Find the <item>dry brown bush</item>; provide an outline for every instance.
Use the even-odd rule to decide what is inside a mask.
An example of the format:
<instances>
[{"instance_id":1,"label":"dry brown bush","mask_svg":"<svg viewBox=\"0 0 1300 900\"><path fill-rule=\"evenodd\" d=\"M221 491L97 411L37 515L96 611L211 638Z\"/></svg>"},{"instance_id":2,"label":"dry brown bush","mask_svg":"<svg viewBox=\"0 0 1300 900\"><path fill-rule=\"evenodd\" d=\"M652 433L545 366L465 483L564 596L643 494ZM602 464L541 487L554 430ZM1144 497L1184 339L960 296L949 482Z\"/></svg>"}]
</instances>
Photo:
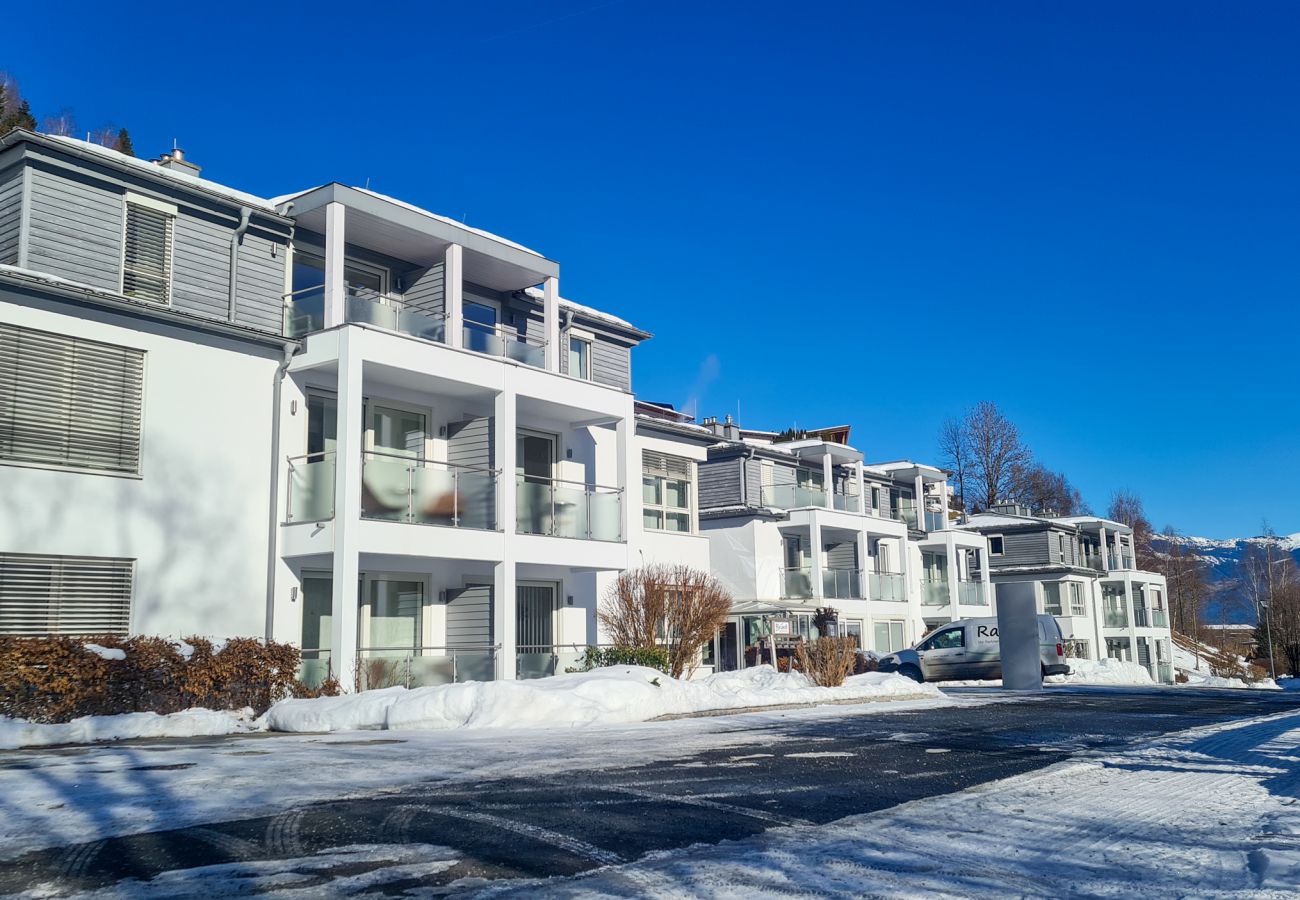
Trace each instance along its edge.
<instances>
[{"instance_id":1,"label":"dry brown bush","mask_svg":"<svg viewBox=\"0 0 1300 900\"><path fill-rule=\"evenodd\" d=\"M821 637L811 641L801 641L797 649L797 667L817 684L824 687L836 687L842 685L846 678L854 672L858 656L856 640L848 637Z\"/></svg>"},{"instance_id":2,"label":"dry brown bush","mask_svg":"<svg viewBox=\"0 0 1300 900\"><path fill-rule=\"evenodd\" d=\"M165 714L193 707L222 710L249 707L260 713L277 700L296 692L299 650L291 645L243 638L231 640L218 652L207 639L192 637L185 640L194 649L188 661L175 643L163 638L99 636L33 638L0 636L0 715L22 718L35 722L65 722L80 716L150 711ZM105 659L86 648L87 643L125 651L125 660Z\"/></svg>"},{"instance_id":3,"label":"dry brown bush","mask_svg":"<svg viewBox=\"0 0 1300 900\"><path fill-rule=\"evenodd\" d=\"M682 564L652 564L641 568L623 571L603 599L597 616L617 647L646 649L662 646L668 651L669 674L676 679L690 674L696 666L699 652L725 622L731 608L731 595L712 574Z\"/></svg>"}]
</instances>

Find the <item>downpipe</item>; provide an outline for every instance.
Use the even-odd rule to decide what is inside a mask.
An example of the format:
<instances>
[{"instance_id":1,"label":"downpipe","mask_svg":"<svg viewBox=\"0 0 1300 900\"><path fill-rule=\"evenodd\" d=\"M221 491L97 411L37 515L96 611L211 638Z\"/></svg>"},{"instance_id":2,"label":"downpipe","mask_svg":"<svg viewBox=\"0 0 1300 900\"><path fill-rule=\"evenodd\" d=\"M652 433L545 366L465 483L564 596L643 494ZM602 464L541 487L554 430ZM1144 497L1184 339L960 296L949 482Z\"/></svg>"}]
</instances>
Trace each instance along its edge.
<instances>
[{"instance_id":1,"label":"downpipe","mask_svg":"<svg viewBox=\"0 0 1300 900\"><path fill-rule=\"evenodd\" d=\"M250 225L251 209L247 207L241 207L239 224L231 236L229 261L228 300L228 321L232 324L236 322L237 308L237 292L238 260L239 248L243 238Z\"/></svg>"}]
</instances>

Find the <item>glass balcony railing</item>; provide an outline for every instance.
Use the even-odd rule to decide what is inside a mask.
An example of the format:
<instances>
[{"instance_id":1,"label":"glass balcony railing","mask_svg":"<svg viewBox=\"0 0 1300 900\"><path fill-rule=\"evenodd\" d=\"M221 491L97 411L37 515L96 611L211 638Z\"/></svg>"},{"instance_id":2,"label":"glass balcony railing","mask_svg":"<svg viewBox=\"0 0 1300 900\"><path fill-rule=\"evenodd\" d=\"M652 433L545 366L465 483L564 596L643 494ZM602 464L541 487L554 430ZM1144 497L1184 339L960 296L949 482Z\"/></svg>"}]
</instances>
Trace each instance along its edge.
<instances>
[{"instance_id":1,"label":"glass balcony railing","mask_svg":"<svg viewBox=\"0 0 1300 900\"><path fill-rule=\"evenodd\" d=\"M623 489L536 476L517 475L516 525L518 533L606 541L621 541Z\"/></svg>"},{"instance_id":2,"label":"glass balcony railing","mask_svg":"<svg viewBox=\"0 0 1300 900\"><path fill-rule=\"evenodd\" d=\"M492 681L495 674L496 647L488 645L467 645L454 647L383 647L358 649L357 678L360 691L399 686L409 688L478 681Z\"/></svg>"},{"instance_id":3,"label":"glass balcony railing","mask_svg":"<svg viewBox=\"0 0 1300 900\"><path fill-rule=\"evenodd\" d=\"M988 601L984 592L982 582L977 581L959 580L957 583L958 603L962 605L979 606L988 606Z\"/></svg>"},{"instance_id":4,"label":"glass balcony railing","mask_svg":"<svg viewBox=\"0 0 1300 900\"><path fill-rule=\"evenodd\" d=\"M809 507L826 507L826 492L821 488L791 484L777 484L762 486L761 497L764 506L782 509L791 509Z\"/></svg>"},{"instance_id":5,"label":"glass balcony railing","mask_svg":"<svg viewBox=\"0 0 1300 900\"><path fill-rule=\"evenodd\" d=\"M822 570L822 597L826 599L854 599L862 597L860 573L856 569L844 568L827 568Z\"/></svg>"},{"instance_id":6,"label":"glass balcony railing","mask_svg":"<svg viewBox=\"0 0 1300 900\"><path fill-rule=\"evenodd\" d=\"M1124 553L1116 553L1112 551L1107 554L1108 566L1110 570L1126 570L1135 568L1133 558L1130 554Z\"/></svg>"},{"instance_id":7,"label":"glass balcony railing","mask_svg":"<svg viewBox=\"0 0 1300 900\"><path fill-rule=\"evenodd\" d=\"M497 470L461 465L378 451L369 451L363 454L361 512L363 518L421 524L491 530L496 529L496 500Z\"/></svg>"},{"instance_id":8,"label":"glass balcony railing","mask_svg":"<svg viewBox=\"0 0 1300 900\"><path fill-rule=\"evenodd\" d=\"M873 572L868 574L869 596L870 600L905 602L906 596L903 575L900 573Z\"/></svg>"},{"instance_id":9,"label":"glass balcony railing","mask_svg":"<svg viewBox=\"0 0 1300 900\"><path fill-rule=\"evenodd\" d=\"M334 517L335 477L335 456L333 451L295 456L288 459L288 472L287 521L294 522L309 521L313 522L330 520Z\"/></svg>"},{"instance_id":10,"label":"glass balcony railing","mask_svg":"<svg viewBox=\"0 0 1300 900\"><path fill-rule=\"evenodd\" d=\"M1160 608L1153 608L1151 612L1152 625L1156 627L1168 627L1168 619L1167 610Z\"/></svg>"},{"instance_id":11,"label":"glass balcony railing","mask_svg":"<svg viewBox=\"0 0 1300 900\"><path fill-rule=\"evenodd\" d=\"M948 581L943 579L927 580L922 582L922 604L928 606L944 606L949 605L951 600Z\"/></svg>"},{"instance_id":12,"label":"glass balcony railing","mask_svg":"<svg viewBox=\"0 0 1300 900\"><path fill-rule=\"evenodd\" d=\"M813 596L812 587L811 567L804 567L786 568L782 570L781 599L809 599Z\"/></svg>"},{"instance_id":13,"label":"glass balcony railing","mask_svg":"<svg viewBox=\"0 0 1300 900\"><path fill-rule=\"evenodd\" d=\"M856 495L834 492L832 496L833 505L836 510L856 513L860 511L860 498Z\"/></svg>"},{"instance_id":14,"label":"glass balcony railing","mask_svg":"<svg viewBox=\"0 0 1300 900\"><path fill-rule=\"evenodd\" d=\"M911 530L918 530L918 518L916 506L909 502L900 503L897 508L891 510L891 518L904 522Z\"/></svg>"},{"instance_id":15,"label":"glass balcony railing","mask_svg":"<svg viewBox=\"0 0 1300 900\"><path fill-rule=\"evenodd\" d=\"M300 654L300 664L298 674L298 679L309 688L317 688L330 677L330 651L319 649L301 649Z\"/></svg>"},{"instance_id":16,"label":"glass balcony railing","mask_svg":"<svg viewBox=\"0 0 1300 900\"><path fill-rule=\"evenodd\" d=\"M1128 627L1128 619L1127 612L1122 609L1107 609L1104 613L1104 626L1112 628Z\"/></svg>"},{"instance_id":17,"label":"glass balcony railing","mask_svg":"<svg viewBox=\"0 0 1300 900\"><path fill-rule=\"evenodd\" d=\"M475 322L466 322L463 327L463 347L473 351L510 359L538 368L545 368L545 339L502 325L491 325Z\"/></svg>"},{"instance_id":18,"label":"glass balcony railing","mask_svg":"<svg viewBox=\"0 0 1300 900\"><path fill-rule=\"evenodd\" d=\"M565 673L569 668L579 668L589 645L519 645L517 649L516 662L516 678L521 679L542 678Z\"/></svg>"},{"instance_id":19,"label":"glass balcony railing","mask_svg":"<svg viewBox=\"0 0 1300 900\"><path fill-rule=\"evenodd\" d=\"M347 323L369 325L436 342L445 341L445 319L443 315L425 312L409 306L401 299L377 294L363 295L349 292L344 301L344 318ZM324 287L312 286L284 295L285 313L284 329L287 336L299 338L324 328Z\"/></svg>"},{"instance_id":20,"label":"glass balcony railing","mask_svg":"<svg viewBox=\"0 0 1300 900\"><path fill-rule=\"evenodd\" d=\"M1175 681L1174 673L1172 664L1166 663L1157 663L1158 680L1163 684L1173 684Z\"/></svg>"},{"instance_id":21,"label":"glass balcony railing","mask_svg":"<svg viewBox=\"0 0 1300 900\"><path fill-rule=\"evenodd\" d=\"M1134 625L1137 627L1150 627L1150 621L1147 607L1135 604L1133 609L1134 615Z\"/></svg>"}]
</instances>

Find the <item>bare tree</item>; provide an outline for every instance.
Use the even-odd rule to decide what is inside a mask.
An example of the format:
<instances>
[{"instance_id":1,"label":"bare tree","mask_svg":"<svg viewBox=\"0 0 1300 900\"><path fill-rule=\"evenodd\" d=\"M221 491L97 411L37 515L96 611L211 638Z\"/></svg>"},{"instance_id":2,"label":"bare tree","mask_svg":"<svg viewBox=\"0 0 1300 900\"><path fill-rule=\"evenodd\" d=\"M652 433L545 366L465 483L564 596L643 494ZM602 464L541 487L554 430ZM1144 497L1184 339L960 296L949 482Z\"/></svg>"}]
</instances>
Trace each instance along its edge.
<instances>
[{"instance_id":1,"label":"bare tree","mask_svg":"<svg viewBox=\"0 0 1300 900\"><path fill-rule=\"evenodd\" d=\"M986 510L1015 494L1015 478L1030 465L1031 454L1020 438L1018 428L990 401L981 401L965 416L965 427L968 435L971 463L970 469L976 496L971 500L981 510Z\"/></svg>"},{"instance_id":2,"label":"bare tree","mask_svg":"<svg viewBox=\"0 0 1300 900\"><path fill-rule=\"evenodd\" d=\"M941 462L952 471L956 479L957 493L956 498L960 507L964 511L969 509L966 491L966 482L971 464L971 457L969 435L964 420L956 418L949 418L942 424L939 437L939 447Z\"/></svg>"},{"instance_id":3,"label":"bare tree","mask_svg":"<svg viewBox=\"0 0 1300 900\"><path fill-rule=\"evenodd\" d=\"M73 110L66 108L56 115L46 117L43 121L41 130L48 135L72 137L77 137L77 126Z\"/></svg>"},{"instance_id":4,"label":"bare tree","mask_svg":"<svg viewBox=\"0 0 1300 900\"><path fill-rule=\"evenodd\" d=\"M1139 495L1126 487L1114 493L1106 515L1108 519L1128 526L1132 529L1137 568L1146 571L1156 571L1158 563L1152 547L1152 526L1145 513L1143 503Z\"/></svg>"},{"instance_id":5,"label":"bare tree","mask_svg":"<svg viewBox=\"0 0 1300 900\"><path fill-rule=\"evenodd\" d=\"M1162 534L1166 550L1155 554L1155 569L1166 578L1172 630L1197 639L1201 639L1201 621L1210 594L1206 573L1206 562L1200 557L1185 551L1173 526L1166 526Z\"/></svg>"},{"instance_id":6,"label":"bare tree","mask_svg":"<svg viewBox=\"0 0 1300 900\"><path fill-rule=\"evenodd\" d=\"M683 564L652 564L641 568L624 571L605 595L598 613L599 621L617 645L633 648L665 647L668 651L669 674L676 679L690 674L695 668L700 650L725 623L731 607L731 595L713 575Z\"/></svg>"},{"instance_id":7,"label":"bare tree","mask_svg":"<svg viewBox=\"0 0 1300 900\"><path fill-rule=\"evenodd\" d=\"M1064 473L1051 471L1039 463L1031 463L1015 475L1015 499L1037 513L1065 516L1086 514L1090 511L1079 490L1071 485Z\"/></svg>"}]
</instances>

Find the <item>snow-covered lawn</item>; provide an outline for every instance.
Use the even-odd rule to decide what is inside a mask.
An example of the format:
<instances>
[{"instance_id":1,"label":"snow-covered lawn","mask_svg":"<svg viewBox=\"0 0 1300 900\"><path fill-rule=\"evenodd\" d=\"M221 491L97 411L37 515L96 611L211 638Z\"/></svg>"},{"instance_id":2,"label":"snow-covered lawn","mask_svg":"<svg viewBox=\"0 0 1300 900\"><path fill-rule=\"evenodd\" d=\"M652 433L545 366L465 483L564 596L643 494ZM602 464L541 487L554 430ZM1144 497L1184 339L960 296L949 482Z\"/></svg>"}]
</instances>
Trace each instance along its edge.
<instances>
[{"instance_id":1,"label":"snow-covered lawn","mask_svg":"<svg viewBox=\"0 0 1300 900\"><path fill-rule=\"evenodd\" d=\"M653 855L635 863L601 869L586 876L527 884L517 889L518 896L578 897L661 896L718 897L815 896L1096 896L1295 897L1300 873L1300 712L1185 732L1129 751L1068 762L1047 770L818 827L775 829L750 839Z\"/></svg>"},{"instance_id":2,"label":"snow-covered lawn","mask_svg":"<svg viewBox=\"0 0 1300 900\"><path fill-rule=\"evenodd\" d=\"M0 717L0 750L142 738L215 736L260 730L251 709L227 712L195 708L167 715L150 712L103 716L86 716L61 724L35 724L24 721Z\"/></svg>"},{"instance_id":3,"label":"snow-covered lawn","mask_svg":"<svg viewBox=\"0 0 1300 900\"><path fill-rule=\"evenodd\" d=\"M1070 674L1049 676L1043 680L1046 685L1107 685L1152 686L1157 685L1145 668L1138 663L1107 658L1097 661L1070 658L1068 662L1071 669ZM1279 686L1269 679L1249 683L1239 679L1213 676L1207 672L1188 672L1188 682L1173 687L1241 688L1274 690ZM1001 679L984 680L939 681L938 687L992 687L1001 685Z\"/></svg>"},{"instance_id":4,"label":"snow-covered lawn","mask_svg":"<svg viewBox=\"0 0 1300 900\"><path fill-rule=\"evenodd\" d=\"M840 688L822 688L800 673L779 673L769 666L710 675L696 680L677 680L653 669L633 666L615 666L592 671L524 681L477 682L411 689L397 687L332 698L281 701L267 713L266 724L272 731L319 732L364 729L428 730L495 728L557 727L638 722L665 716L796 704L860 701L940 696L934 685L921 685L897 674L873 673L850 677Z\"/></svg>"}]
</instances>

